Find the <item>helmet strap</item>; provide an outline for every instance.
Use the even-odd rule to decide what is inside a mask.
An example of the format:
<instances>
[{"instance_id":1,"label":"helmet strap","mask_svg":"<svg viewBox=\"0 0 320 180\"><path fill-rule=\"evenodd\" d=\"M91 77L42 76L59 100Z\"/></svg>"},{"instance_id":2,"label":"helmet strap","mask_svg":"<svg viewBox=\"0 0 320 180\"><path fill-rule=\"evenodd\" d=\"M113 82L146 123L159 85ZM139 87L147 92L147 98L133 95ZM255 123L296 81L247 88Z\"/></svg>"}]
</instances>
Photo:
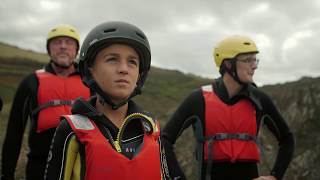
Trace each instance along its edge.
<instances>
[{"instance_id":1,"label":"helmet strap","mask_svg":"<svg viewBox=\"0 0 320 180\"><path fill-rule=\"evenodd\" d=\"M98 97L99 97L98 99L101 105L102 104L103 106L107 105L111 106L112 109L115 110L119 108L123 105L127 103L127 100L123 101L118 104L113 103L109 97L105 95L103 95L101 96L98 92Z\"/></svg>"},{"instance_id":2,"label":"helmet strap","mask_svg":"<svg viewBox=\"0 0 320 180\"><path fill-rule=\"evenodd\" d=\"M226 71L231 75L233 79L241 85L242 85L246 84L242 82L239 78L237 72L236 63L236 59L232 59L230 60L231 66L231 68L226 67Z\"/></svg>"},{"instance_id":3,"label":"helmet strap","mask_svg":"<svg viewBox=\"0 0 320 180\"><path fill-rule=\"evenodd\" d=\"M137 89L137 87L134 91L128 98L117 104L116 104L113 102L112 101L108 95L104 93L102 94L97 93L100 98L98 98L100 103L104 106L107 104L114 110L116 110L127 103L130 99L139 94L136 89Z\"/></svg>"},{"instance_id":4,"label":"helmet strap","mask_svg":"<svg viewBox=\"0 0 320 180\"><path fill-rule=\"evenodd\" d=\"M99 97L99 101L103 106L107 105L111 106L112 109L115 110L126 104L130 99L137 95L141 93L139 86L136 87L130 96L126 99L117 104L116 104L111 100L110 96L103 91L98 85L95 80L91 79L90 81L86 80L86 84L92 89L96 92Z\"/></svg>"}]
</instances>

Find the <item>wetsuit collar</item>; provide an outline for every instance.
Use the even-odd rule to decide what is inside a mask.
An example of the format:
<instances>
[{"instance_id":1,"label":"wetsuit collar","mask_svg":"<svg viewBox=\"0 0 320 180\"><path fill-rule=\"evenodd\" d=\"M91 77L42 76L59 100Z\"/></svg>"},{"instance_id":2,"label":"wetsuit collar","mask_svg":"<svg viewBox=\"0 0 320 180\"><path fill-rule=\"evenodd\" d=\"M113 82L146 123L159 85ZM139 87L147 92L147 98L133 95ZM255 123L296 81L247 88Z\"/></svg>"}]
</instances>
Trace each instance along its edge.
<instances>
[{"instance_id":1,"label":"wetsuit collar","mask_svg":"<svg viewBox=\"0 0 320 180\"><path fill-rule=\"evenodd\" d=\"M248 90L247 85L244 85L238 94L231 98L229 98L228 92L226 87L223 81L222 76L214 81L214 90L215 92L221 100L227 104L233 104L238 101L241 97L248 97L249 93Z\"/></svg>"},{"instance_id":2,"label":"wetsuit collar","mask_svg":"<svg viewBox=\"0 0 320 180\"><path fill-rule=\"evenodd\" d=\"M56 73L53 68L51 64L51 62L50 62L44 66L45 71L48 72L49 72L56 75ZM75 72L71 73L70 76L73 75L77 74L78 76L79 73L78 66L75 62L74 64L75 68Z\"/></svg>"}]
</instances>

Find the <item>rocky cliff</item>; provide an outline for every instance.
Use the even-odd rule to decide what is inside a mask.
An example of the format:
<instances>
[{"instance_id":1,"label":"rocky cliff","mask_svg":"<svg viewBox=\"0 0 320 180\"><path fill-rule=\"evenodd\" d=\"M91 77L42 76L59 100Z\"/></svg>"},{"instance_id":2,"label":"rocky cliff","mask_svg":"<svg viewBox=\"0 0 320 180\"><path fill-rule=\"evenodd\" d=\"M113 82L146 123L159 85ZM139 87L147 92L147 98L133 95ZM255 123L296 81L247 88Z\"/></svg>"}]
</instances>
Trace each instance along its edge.
<instances>
[{"instance_id":1,"label":"rocky cliff","mask_svg":"<svg viewBox=\"0 0 320 180\"><path fill-rule=\"evenodd\" d=\"M266 92L273 98L275 103L279 108L294 133L296 141L296 148L293 160L286 174L285 179L296 180L316 180L320 179L320 101L320 78L303 78L298 81L284 84L263 87L262 89ZM277 146L273 142L267 149L267 156L273 158L264 158L267 160L267 164L272 164L275 156L274 152ZM263 137L267 144L270 140L267 135Z\"/></svg>"}]
</instances>

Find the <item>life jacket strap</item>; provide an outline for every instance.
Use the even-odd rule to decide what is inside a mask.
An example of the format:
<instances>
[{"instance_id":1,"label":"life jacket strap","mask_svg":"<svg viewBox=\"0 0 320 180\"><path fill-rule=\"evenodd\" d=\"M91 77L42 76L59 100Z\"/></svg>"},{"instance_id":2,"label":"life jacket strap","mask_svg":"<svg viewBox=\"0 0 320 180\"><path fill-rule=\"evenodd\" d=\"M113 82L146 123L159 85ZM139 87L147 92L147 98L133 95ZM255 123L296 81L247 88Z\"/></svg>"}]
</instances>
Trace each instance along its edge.
<instances>
[{"instance_id":1,"label":"life jacket strap","mask_svg":"<svg viewBox=\"0 0 320 180\"><path fill-rule=\"evenodd\" d=\"M244 133L218 133L212 136L208 136L204 137L204 141L208 141L208 158L206 170L206 175L205 173L206 180L211 180L212 177L211 176L212 161L213 155L212 151L214 143L214 141L230 140L231 139L246 141L253 141L257 144L257 140L256 136L252 136Z\"/></svg>"},{"instance_id":2,"label":"life jacket strap","mask_svg":"<svg viewBox=\"0 0 320 180\"><path fill-rule=\"evenodd\" d=\"M73 106L74 100L68 100L54 99L56 100L51 100L45 103L40 105L32 111L32 115L34 115L41 111L43 109L53 106L67 105L71 106L72 104Z\"/></svg>"}]
</instances>

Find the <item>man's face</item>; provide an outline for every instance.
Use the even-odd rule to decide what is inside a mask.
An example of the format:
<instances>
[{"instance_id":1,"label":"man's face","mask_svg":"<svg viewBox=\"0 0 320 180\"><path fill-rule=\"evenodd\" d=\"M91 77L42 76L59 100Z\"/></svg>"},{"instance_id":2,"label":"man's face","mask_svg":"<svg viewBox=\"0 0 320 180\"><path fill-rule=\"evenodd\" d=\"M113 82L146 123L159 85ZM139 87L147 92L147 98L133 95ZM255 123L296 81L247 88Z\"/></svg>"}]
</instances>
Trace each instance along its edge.
<instances>
[{"instance_id":1,"label":"man's face","mask_svg":"<svg viewBox=\"0 0 320 180\"><path fill-rule=\"evenodd\" d=\"M67 37L60 36L62 37L56 37L50 40L49 45L49 49L51 60L55 63L62 67L68 68L69 67L73 64L74 59L76 58L77 52L77 41L71 38Z\"/></svg>"},{"instance_id":2,"label":"man's face","mask_svg":"<svg viewBox=\"0 0 320 180\"><path fill-rule=\"evenodd\" d=\"M235 59L237 59L236 62L237 73L239 78L241 82L248 83L254 82L253 81L253 76L258 66L258 63L259 61L256 56L256 53L249 53L251 54L246 54L240 55Z\"/></svg>"}]
</instances>

